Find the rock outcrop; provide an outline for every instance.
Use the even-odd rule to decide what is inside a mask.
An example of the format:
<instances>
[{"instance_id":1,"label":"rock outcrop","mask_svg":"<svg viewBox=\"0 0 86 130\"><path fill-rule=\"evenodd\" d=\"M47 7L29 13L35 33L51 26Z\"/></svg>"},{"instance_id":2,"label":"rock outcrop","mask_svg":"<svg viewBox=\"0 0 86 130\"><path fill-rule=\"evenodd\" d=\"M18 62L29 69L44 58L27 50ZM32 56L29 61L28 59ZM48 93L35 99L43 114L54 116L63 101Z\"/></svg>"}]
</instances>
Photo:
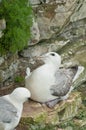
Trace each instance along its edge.
<instances>
[{"instance_id":1,"label":"rock outcrop","mask_svg":"<svg viewBox=\"0 0 86 130\"><path fill-rule=\"evenodd\" d=\"M0 87L3 86L3 83L14 76L14 75L19 69L24 72L28 66L33 70L34 68L38 66L39 63L37 61L33 60L38 56L49 51L54 51L58 52L61 56L62 58L62 62L65 67L76 64L78 65L82 65L85 67L85 71L83 72L81 76L73 85L75 88L82 85L83 83L86 84L86 0L30 0L34 12L33 25L31 29L32 35L31 39L28 42L28 47L21 52L17 54L13 55L10 54L6 56L2 57L0 57ZM34 130L35 128L35 124L38 124L37 129L40 124L44 126L47 124L52 124L56 125L65 120L68 120L74 117L77 113L82 101L81 98L80 93L76 92L72 92L72 93L68 99L57 104L55 108L51 109L48 108L44 105L30 101L29 104L27 102L24 106L24 109L21 121L17 130L24 128L26 130L27 130L32 126ZM1 20L0 25L0 38L3 34L3 30L6 26L6 22L3 20ZM11 91L12 86L9 88ZM72 128L68 127L68 130Z\"/></svg>"},{"instance_id":2,"label":"rock outcrop","mask_svg":"<svg viewBox=\"0 0 86 130\"><path fill-rule=\"evenodd\" d=\"M24 69L25 68L30 65L31 69L34 69L34 66L35 62L33 57L38 56L49 51L55 51L59 52L62 56L62 58L64 61L68 61L65 59L69 59L72 57L76 54L76 51L78 54L79 49L85 46L86 44L85 40L86 32L86 21L85 23L86 16L85 11L86 1L84 0L53 0L45 0L47 1L41 0L31 0L31 4L33 9L34 15L33 21L33 25L31 29L32 35L30 42L29 40L28 43L29 45L27 49L23 50L20 54L20 55L25 58L20 59L20 64L23 64ZM17 54L16 57L16 58L12 58L16 60L13 60L13 63L8 61L12 57L15 57L15 56L9 56L11 57L8 59L9 58L4 57L0 57L0 82L3 82L13 75L16 72L15 69L9 69L10 67L11 66L16 69L18 64L14 65L15 62L16 64L17 56ZM2 30L6 28L6 22L3 18L3 20L1 20L0 28L2 28L0 30ZM80 64L82 63L77 61L79 60L76 58L77 60L73 62L77 62ZM2 67L3 63L5 65ZM5 76L8 74L10 76ZM1 36L3 33L2 31ZM17 66L15 67L12 66ZM26 57L26 61L25 59ZM24 63L25 61L25 65ZM5 70L5 74L4 72Z\"/></svg>"},{"instance_id":3,"label":"rock outcrop","mask_svg":"<svg viewBox=\"0 0 86 130\"><path fill-rule=\"evenodd\" d=\"M68 101L63 101L58 104L52 109L49 108L44 105L44 104L42 105L38 103L32 102L30 100L29 104L28 102L24 104L24 108L21 121L19 127L16 129L19 130L20 127L20 130L22 126L23 130L25 127L25 130L27 130L31 127L29 126L32 125L34 126L34 124L40 125L40 128L42 128L42 124L45 124L50 125L48 124L56 125L62 122L62 121L69 120L74 117L77 113L77 112L81 105L81 101L82 103L80 93L76 92L77 93L72 93L68 99L66 100Z\"/></svg>"}]
</instances>

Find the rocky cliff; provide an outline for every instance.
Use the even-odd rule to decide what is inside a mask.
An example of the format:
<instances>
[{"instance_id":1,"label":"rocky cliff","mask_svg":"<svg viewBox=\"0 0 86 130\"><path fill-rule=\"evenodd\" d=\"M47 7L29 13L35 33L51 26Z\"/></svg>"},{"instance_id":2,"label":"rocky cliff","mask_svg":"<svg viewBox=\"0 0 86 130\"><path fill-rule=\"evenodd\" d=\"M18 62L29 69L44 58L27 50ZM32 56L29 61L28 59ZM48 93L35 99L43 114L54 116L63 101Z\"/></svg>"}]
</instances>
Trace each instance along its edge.
<instances>
[{"instance_id":1,"label":"rocky cliff","mask_svg":"<svg viewBox=\"0 0 86 130\"><path fill-rule=\"evenodd\" d=\"M32 70L36 67L37 67L39 63L34 60L35 57L40 55L49 51L54 51L58 52L61 56L62 58L62 62L64 66L68 66L77 64L78 65L82 65L85 67L85 71L84 72L78 80L74 83L74 87L76 87L81 86L83 89L85 93L86 91L86 0L30 0L34 12L33 25L31 28L32 35L30 40L28 42L28 47L20 52L15 54L15 55L8 54L7 56L0 57L0 87L4 87L4 82L8 81L8 79L14 77L15 73L17 76L17 72L19 73L21 77L21 73L24 79L26 67L29 66ZM62 102L59 106L57 105L56 109L50 110L45 107L35 103L30 102L30 106L29 107L26 103L22 117L21 124L19 125L31 125L32 130L37 128L37 130L39 129L40 120L48 124L49 124L49 121L54 123L60 122L60 120L63 120L71 118L77 114L77 110L80 108L81 102L81 98L80 93L77 93L77 92L69 96L73 98L72 99L67 101L68 102ZM0 38L3 34L3 28L4 30L6 26L3 21L3 20L1 20L0 25ZM34 112L33 112L36 107L38 115L34 114ZM29 108L32 112L28 114L29 110ZM85 119L84 124L85 125L86 124L86 120ZM84 96L84 101L86 101L86 99ZM44 125L43 123L43 128L45 128ZM68 129L75 130L71 128L70 128ZM57 128L53 129L51 130L57 130L55 129ZM84 85L85 87L83 87L83 83ZM77 122L77 120L74 121ZM38 125L35 124L38 123ZM19 80L18 78L17 81ZM45 121L47 120L48 122ZM79 123L80 119L78 122Z\"/></svg>"}]
</instances>

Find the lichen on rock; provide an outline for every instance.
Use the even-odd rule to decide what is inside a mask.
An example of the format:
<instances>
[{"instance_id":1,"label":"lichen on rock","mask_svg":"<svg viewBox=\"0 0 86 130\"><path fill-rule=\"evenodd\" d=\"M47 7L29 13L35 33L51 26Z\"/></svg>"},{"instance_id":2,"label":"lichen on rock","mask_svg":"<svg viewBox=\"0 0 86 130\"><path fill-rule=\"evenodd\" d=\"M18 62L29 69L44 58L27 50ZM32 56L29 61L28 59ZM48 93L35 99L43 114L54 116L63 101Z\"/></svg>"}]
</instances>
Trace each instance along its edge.
<instances>
[{"instance_id":1,"label":"lichen on rock","mask_svg":"<svg viewBox=\"0 0 86 130\"><path fill-rule=\"evenodd\" d=\"M60 123L62 121L69 120L76 115L78 110L80 106L82 101L81 98L80 93L78 92L73 92L68 99L59 103L53 108L51 109L46 106L47 105L37 103L32 101L31 100L28 104L28 102L24 104L24 108L22 116L20 123L20 124L28 126L28 129L31 124L33 125L38 124L39 124L43 123L49 125L49 124L56 125Z\"/></svg>"}]
</instances>

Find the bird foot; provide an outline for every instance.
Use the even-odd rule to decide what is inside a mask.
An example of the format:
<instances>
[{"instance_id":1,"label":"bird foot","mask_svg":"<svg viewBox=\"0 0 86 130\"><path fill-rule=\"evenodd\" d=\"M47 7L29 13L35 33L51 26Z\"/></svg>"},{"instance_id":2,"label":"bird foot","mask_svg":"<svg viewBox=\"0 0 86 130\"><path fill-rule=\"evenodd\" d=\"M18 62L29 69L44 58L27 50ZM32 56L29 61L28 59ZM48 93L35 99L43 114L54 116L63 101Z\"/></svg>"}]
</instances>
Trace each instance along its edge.
<instances>
[{"instance_id":1,"label":"bird foot","mask_svg":"<svg viewBox=\"0 0 86 130\"><path fill-rule=\"evenodd\" d=\"M57 98L57 99L52 100L45 103L49 108L52 108L61 100Z\"/></svg>"}]
</instances>

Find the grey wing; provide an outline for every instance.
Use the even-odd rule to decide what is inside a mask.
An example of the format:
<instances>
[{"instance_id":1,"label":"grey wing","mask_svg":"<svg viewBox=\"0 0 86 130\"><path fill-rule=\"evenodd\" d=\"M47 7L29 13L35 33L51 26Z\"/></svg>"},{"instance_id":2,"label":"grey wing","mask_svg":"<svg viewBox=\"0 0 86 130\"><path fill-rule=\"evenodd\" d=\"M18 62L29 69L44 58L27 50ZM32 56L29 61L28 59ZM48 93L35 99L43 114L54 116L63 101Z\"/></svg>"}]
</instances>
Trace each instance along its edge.
<instances>
[{"instance_id":1,"label":"grey wing","mask_svg":"<svg viewBox=\"0 0 86 130\"><path fill-rule=\"evenodd\" d=\"M9 102L2 97L0 97L0 122L7 123L11 123L9 122L13 121L14 118L17 117L17 109Z\"/></svg>"},{"instance_id":2,"label":"grey wing","mask_svg":"<svg viewBox=\"0 0 86 130\"><path fill-rule=\"evenodd\" d=\"M51 86L50 90L52 95L60 97L61 96L65 96L68 92L69 91L71 86L72 86L72 81L75 75L76 71L76 69L74 68L70 69L60 69L56 72L55 77L55 81L56 81L54 85Z\"/></svg>"}]
</instances>

